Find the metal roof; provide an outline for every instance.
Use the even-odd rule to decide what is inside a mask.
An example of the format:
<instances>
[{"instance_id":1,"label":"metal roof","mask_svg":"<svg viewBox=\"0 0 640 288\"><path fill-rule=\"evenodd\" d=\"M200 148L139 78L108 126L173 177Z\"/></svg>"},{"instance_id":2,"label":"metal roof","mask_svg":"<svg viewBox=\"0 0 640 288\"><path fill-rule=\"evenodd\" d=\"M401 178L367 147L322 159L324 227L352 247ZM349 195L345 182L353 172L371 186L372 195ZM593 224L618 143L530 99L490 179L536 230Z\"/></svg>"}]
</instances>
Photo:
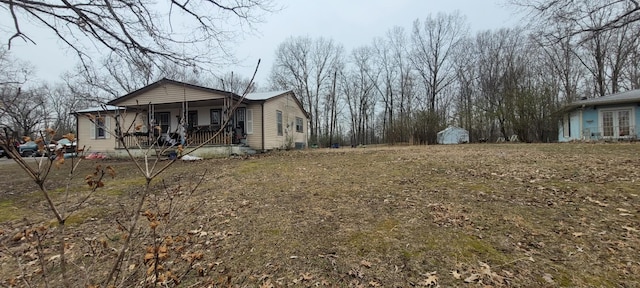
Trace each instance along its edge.
<instances>
[{"instance_id":1,"label":"metal roof","mask_svg":"<svg viewBox=\"0 0 640 288\"><path fill-rule=\"evenodd\" d=\"M289 92L292 90L277 90L279 91L275 91L256 93L251 93L247 94L245 98L249 100L267 100L281 95Z\"/></svg>"},{"instance_id":2,"label":"metal roof","mask_svg":"<svg viewBox=\"0 0 640 288\"><path fill-rule=\"evenodd\" d=\"M118 110L122 110L125 108L111 105L104 105L102 106L89 108L76 111L74 112L77 113L84 113L99 112L114 111Z\"/></svg>"}]
</instances>

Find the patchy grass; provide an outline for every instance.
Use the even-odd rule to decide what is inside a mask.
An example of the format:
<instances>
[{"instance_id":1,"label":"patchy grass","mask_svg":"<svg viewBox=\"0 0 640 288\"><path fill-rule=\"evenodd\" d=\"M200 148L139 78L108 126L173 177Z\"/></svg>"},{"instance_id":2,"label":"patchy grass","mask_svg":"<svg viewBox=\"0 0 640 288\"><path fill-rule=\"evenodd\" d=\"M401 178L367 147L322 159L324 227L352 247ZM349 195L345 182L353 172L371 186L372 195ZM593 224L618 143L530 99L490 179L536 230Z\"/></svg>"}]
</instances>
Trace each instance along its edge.
<instances>
[{"instance_id":1,"label":"patchy grass","mask_svg":"<svg viewBox=\"0 0 640 288\"><path fill-rule=\"evenodd\" d=\"M12 220L19 219L21 216L20 209L14 205L14 202L10 200L2 200L4 201L0 201L0 223Z\"/></svg>"},{"instance_id":2,"label":"patchy grass","mask_svg":"<svg viewBox=\"0 0 640 288\"><path fill-rule=\"evenodd\" d=\"M246 158L215 159L190 163L177 163L155 184L160 195L175 185L192 188L200 175L205 178L198 188L202 193L190 198L188 205L199 211L196 217L180 222L181 229L188 230L207 224L210 246L206 259L213 267L208 274L194 277L188 283L229 277L232 286L244 287L271 286L359 286L403 287L429 284L434 275L442 288L482 283L496 287L631 287L640 282L640 262L637 257L640 247L640 186L640 146L636 143L614 144L519 144L323 149L275 153ZM121 237L112 218L118 215L145 182L133 173L133 165L123 162L113 162L118 174L115 180L107 179L106 184L74 218L69 233L97 238L106 236L116 244ZM14 165L2 165L0 179L13 189L0 204L2 230L13 232L19 225L18 218L6 218L5 212L19 206L32 224L50 219L40 195ZM0 282L20 274L16 269L4 269L16 261L4 256ZM55 183L61 183L65 173L54 174ZM83 251L80 239L71 249ZM87 170L96 163L86 163ZM80 252L76 261L83 260Z\"/></svg>"}]
</instances>

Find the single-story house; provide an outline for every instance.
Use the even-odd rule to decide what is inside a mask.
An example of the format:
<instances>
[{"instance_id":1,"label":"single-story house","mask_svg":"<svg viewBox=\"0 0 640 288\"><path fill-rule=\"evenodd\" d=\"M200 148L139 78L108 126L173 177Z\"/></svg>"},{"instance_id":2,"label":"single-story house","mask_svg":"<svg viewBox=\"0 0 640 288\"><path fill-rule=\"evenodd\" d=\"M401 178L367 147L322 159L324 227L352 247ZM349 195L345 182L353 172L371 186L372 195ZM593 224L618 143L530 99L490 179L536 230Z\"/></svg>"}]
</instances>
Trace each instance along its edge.
<instances>
[{"instance_id":1,"label":"single-story house","mask_svg":"<svg viewBox=\"0 0 640 288\"><path fill-rule=\"evenodd\" d=\"M153 144L174 145L183 144L185 151L215 137L195 153L196 156L206 157L210 154L240 154L248 149L259 151L286 148L305 148L308 144L308 114L292 91L276 91L260 93L250 93L243 98L235 93L200 86L167 79L162 79L154 83L108 102L104 107L94 108L76 111L78 147L90 147L90 151L103 153L116 156L124 155L123 146L133 149L144 150ZM124 143L115 140L116 122L123 132ZM214 136L219 130L223 130L218 136Z\"/></svg>"},{"instance_id":2,"label":"single-story house","mask_svg":"<svg viewBox=\"0 0 640 288\"><path fill-rule=\"evenodd\" d=\"M453 126L449 126L449 127L437 133L437 144L460 144L469 142L469 132L462 128Z\"/></svg>"},{"instance_id":3,"label":"single-story house","mask_svg":"<svg viewBox=\"0 0 640 288\"><path fill-rule=\"evenodd\" d=\"M640 104L640 89L617 93L600 97L575 101L564 106L560 112L562 117L559 123L559 142L564 142L580 140L612 140L637 139L639 135L636 128L640 126L640 109L638 109Z\"/></svg>"}]
</instances>

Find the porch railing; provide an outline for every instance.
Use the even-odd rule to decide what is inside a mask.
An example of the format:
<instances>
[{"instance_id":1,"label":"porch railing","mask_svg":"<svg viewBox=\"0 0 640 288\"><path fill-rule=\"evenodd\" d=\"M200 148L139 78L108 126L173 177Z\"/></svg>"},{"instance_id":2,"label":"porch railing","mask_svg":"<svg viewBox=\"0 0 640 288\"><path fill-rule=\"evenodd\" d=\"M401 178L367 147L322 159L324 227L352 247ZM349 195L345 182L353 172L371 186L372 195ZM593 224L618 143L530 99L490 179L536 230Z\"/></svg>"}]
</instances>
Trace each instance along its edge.
<instances>
[{"instance_id":1,"label":"porch railing","mask_svg":"<svg viewBox=\"0 0 640 288\"><path fill-rule=\"evenodd\" d=\"M174 141L166 141L156 135L145 133L132 133L124 136L124 146L131 148L146 148L154 144L167 146L171 146L173 142L175 144L180 144L180 139L176 137L173 137ZM188 147L192 147L197 146L212 138L216 133L218 131L195 131L186 134L185 140ZM228 132L221 132L205 145L228 145L232 143L232 135ZM124 148L123 143L117 142L117 148Z\"/></svg>"},{"instance_id":2,"label":"porch railing","mask_svg":"<svg viewBox=\"0 0 640 288\"><path fill-rule=\"evenodd\" d=\"M640 131L636 131L636 127L632 125L628 126L593 126L585 127L582 132L582 136L583 140L606 140L610 139L631 140L635 140L639 138L638 132Z\"/></svg>"}]
</instances>

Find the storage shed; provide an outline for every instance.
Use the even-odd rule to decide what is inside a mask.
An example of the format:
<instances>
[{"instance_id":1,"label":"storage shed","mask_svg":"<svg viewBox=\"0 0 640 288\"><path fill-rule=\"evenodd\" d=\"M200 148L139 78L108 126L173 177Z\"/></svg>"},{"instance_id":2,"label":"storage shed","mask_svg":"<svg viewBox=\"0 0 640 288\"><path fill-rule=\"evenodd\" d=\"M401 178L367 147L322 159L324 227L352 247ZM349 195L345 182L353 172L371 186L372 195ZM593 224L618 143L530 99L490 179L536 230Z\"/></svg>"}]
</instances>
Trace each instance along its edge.
<instances>
[{"instance_id":1,"label":"storage shed","mask_svg":"<svg viewBox=\"0 0 640 288\"><path fill-rule=\"evenodd\" d=\"M437 133L437 140L438 144L460 144L469 142L469 135L468 131L462 128L453 126L449 126L449 127Z\"/></svg>"}]
</instances>

